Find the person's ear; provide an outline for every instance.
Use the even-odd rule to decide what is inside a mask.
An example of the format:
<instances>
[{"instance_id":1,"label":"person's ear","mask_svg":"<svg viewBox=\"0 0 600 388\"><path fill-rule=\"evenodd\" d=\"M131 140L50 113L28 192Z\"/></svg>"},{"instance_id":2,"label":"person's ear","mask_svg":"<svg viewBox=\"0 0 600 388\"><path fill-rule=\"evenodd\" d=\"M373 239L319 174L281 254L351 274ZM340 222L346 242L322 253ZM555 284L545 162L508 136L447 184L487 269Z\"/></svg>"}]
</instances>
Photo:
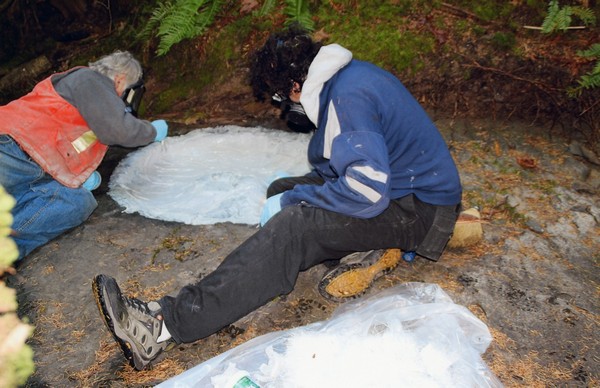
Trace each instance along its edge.
<instances>
[{"instance_id":1,"label":"person's ear","mask_svg":"<svg viewBox=\"0 0 600 388\"><path fill-rule=\"evenodd\" d=\"M293 83L292 92L295 93L300 93L301 91L301 86L298 82L294 81Z\"/></svg>"},{"instance_id":2,"label":"person's ear","mask_svg":"<svg viewBox=\"0 0 600 388\"><path fill-rule=\"evenodd\" d=\"M115 89L118 95L121 96L125 90L126 86L126 76L123 74L118 74L114 77L114 81Z\"/></svg>"}]
</instances>

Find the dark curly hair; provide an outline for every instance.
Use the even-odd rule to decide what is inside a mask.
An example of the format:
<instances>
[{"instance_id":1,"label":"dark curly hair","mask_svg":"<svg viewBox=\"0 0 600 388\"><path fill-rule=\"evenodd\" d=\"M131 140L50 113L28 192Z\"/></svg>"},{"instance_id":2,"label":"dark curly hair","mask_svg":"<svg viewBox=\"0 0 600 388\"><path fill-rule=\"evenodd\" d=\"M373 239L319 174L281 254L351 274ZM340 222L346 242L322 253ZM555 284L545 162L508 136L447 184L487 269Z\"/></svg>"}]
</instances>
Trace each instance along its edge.
<instances>
[{"instance_id":1,"label":"dark curly hair","mask_svg":"<svg viewBox=\"0 0 600 388\"><path fill-rule=\"evenodd\" d=\"M255 97L261 101L265 101L265 95L270 99L275 93L285 98L289 97L294 81L302 85L306 78L311 63L321 47L322 43L314 42L306 30L297 25L293 25L284 31L272 34L267 40L265 44L252 55L250 66L250 83Z\"/></svg>"}]
</instances>

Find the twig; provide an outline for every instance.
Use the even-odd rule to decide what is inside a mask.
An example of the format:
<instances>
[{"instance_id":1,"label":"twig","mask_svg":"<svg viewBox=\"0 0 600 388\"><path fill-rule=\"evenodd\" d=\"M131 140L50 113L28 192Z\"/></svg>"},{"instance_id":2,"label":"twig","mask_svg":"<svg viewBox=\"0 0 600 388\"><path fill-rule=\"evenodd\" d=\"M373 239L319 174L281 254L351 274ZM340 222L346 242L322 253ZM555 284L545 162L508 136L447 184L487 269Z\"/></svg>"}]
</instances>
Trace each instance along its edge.
<instances>
[{"instance_id":1,"label":"twig","mask_svg":"<svg viewBox=\"0 0 600 388\"><path fill-rule=\"evenodd\" d=\"M102 1L98 1L96 2L105 7L107 11L109 16L109 33L112 32L112 14L110 0L107 0L105 5Z\"/></svg>"},{"instance_id":2,"label":"twig","mask_svg":"<svg viewBox=\"0 0 600 388\"><path fill-rule=\"evenodd\" d=\"M515 75L499 69L483 66L476 61L465 56L461 54L462 57L472 62L474 64L465 64L465 66L479 69L485 71L497 74L519 81L532 85L548 96L552 102L556 107L561 107L561 104L557 100L552 93L552 91L557 92L561 89L554 88L548 85L542 83L538 81L532 80ZM539 104L538 109L539 111ZM536 116L537 119L537 113Z\"/></svg>"},{"instance_id":3,"label":"twig","mask_svg":"<svg viewBox=\"0 0 600 388\"><path fill-rule=\"evenodd\" d=\"M482 19L478 16L470 12L450 4L444 2L440 4L449 10L453 12L479 21L487 24L489 22Z\"/></svg>"},{"instance_id":4,"label":"twig","mask_svg":"<svg viewBox=\"0 0 600 388\"><path fill-rule=\"evenodd\" d=\"M570 26L565 28L565 29L572 30L578 30L585 29L588 27L584 26ZM525 25L522 27L526 29L537 30L542 30L542 27L537 26L533 26Z\"/></svg>"},{"instance_id":5,"label":"twig","mask_svg":"<svg viewBox=\"0 0 600 388\"><path fill-rule=\"evenodd\" d=\"M541 90L549 94L550 94L549 90L558 91L560 89L553 88L540 82L521 77L496 68L487 67L480 64L476 61L462 55L466 59L473 63L472 65L466 64L465 66L477 68L486 71L506 76L515 80L522 81L537 86Z\"/></svg>"},{"instance_id":6,"label":"twig","mask_svg":"<svg viewBox=\"0 0 600 388\"><path fill-rule=\"evenodd\" d=\"M579 116L582 116L597 105L600 104L600 100L598 100L590 106L585 109L581 112Z\"/></svg>"}]
</instances>

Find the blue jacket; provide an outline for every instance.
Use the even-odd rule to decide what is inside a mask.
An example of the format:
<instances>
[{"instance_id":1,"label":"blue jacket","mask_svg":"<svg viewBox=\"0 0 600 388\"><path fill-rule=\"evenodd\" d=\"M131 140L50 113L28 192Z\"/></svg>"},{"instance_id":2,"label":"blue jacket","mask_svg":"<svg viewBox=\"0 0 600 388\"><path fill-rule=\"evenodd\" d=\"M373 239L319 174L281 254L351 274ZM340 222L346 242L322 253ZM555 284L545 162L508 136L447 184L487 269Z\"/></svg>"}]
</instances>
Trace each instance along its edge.
<instances>
[{"instance_id":1,"label":"blue jacket","mask_svg":"<svg viewBox=\"0 0 600 388\"><path fill-rule=\"evenodd\" d=\"M285 192L281 199L282 207L297 204L309 205L360 218L375 217L386 209L391 199L397 199L412 193L424 202L436 205L455 205L461 201L462 192L459 175L451 155L443 138L424 110L397 78L388 72L370 63L351 59L350 52L336 44L323 47L313 62L303 87L301 102L308 115L317 127L308 147L308 158L316 173L326 180L324 185L298 185L292 190Z\"/></svg>"}]
</instances>

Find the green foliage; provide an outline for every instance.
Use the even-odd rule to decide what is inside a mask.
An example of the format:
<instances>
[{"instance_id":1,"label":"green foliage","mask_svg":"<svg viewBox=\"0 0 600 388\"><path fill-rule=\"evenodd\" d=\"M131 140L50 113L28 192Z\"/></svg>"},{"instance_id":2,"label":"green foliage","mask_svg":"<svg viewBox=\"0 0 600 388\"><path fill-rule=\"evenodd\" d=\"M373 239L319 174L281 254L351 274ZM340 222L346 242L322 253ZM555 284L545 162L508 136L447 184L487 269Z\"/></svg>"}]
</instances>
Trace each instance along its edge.
<instances>
[{"instance_id":1,"label":"green foliage","mask_svg":"<svg viewBox=\"0 0 600 388\"><path fill-rule=\"evenodd\" d=\"M277 1L275 0L264 0L263 4L259 10L254 13L258 16L263 16L267 15L272 12L275 7Z\"/></svg>"},{"instance_id":2,"label":"green foliage","mask_svg":"<svg viewBox=\"0 0 600 388\"><path fill-rule=\"evenodd\" d=\"M595 59L597 60L595 65L591 71L581 76L578 82L578 86L568 90L569 96L575 97L581 95L584 89L596 88L600 87L600 43L596 43L586 50L580 51L579 50L577 54L582 57L587 58Z\"/></svg>"},{"instance_id":3,"label":"green foliage","mask_svg":"<svg viewBox=\"0 0 600 388\"><path fill-rule=\"evenodd\" d=\"M309 31L314 31L314 23L311 17L309 9L309 0L285 0L285 5L284 14L288 17L285 24L290 25L294 23L299 23L303 27Z\"/></svg>"},{"instance_id":4,"label":"green foliage","mask_svg":"<svg viewBox=\"0 0 600 388\"><path fill-rule=\"evenodd\" d=\"M33 352L25 342L32 332L33 328L20 320L15 311L18 305L15 290L5 286L2 276L18 257L18 248L10 235L13 219L11 212L16 202L0 184L0 386L10 388L22 386L34 371Z\"/></svg>"},{"instance_id":5,"label":"green foliage","mask_svg":"<svg viewBox=\"0 0 600 388\"><path fill-rule=\"evenodd\" d=\"M595 25L596 19L593 10L579 6L566 6L560 7L557 0L551 0L548 7L547 15L542 24L542 32L548 34L557 31L565 31L571 26L572 20L572 16L576 16L586 25Z\"/></svg>"},{"instance_id":6,"label":"green foliage","mask_svg":"<svg viewBox=\"0 0 600 388\"><path fill-rule=\"evenodd\" d=\"M596 24L596 17L592 10L584 7L576 6L566 6L560 7L557 0L551 0L548 7L548 13L542 25L542 32L547 34L559 31L565 31L571 26L572 20L572 16L576 16L587 26ZM600 44L595 44L586 50L578 51L577 55L587 58L597 59L595 66L591 71L581 76L577 83L578 85L567 90L569 96L574 97L580 96L584 89L588 89L600 87Z\"/></svg>"},{"instance_id":7,"label":"green foliage","mask_svg":"<svg viewBox=\"0 0 600 388\"><path fill-rule=\"evenodd\" d=\"M171 111L175 105L190 98L209 85L220 84L224 79L233 78L233 72L240 72L236 65L244 54L243 50L240 44L250 35L255 25L251 16L246 16L225 25L216 33L211 34L212 38L207 42L204 48L207 54L197 59L198 71L186 71L173 74L173 62L179 60L185 62L190 60L185 52L177 52L154 59L152 66L155 73L165 75L163 79L169 83L169 87L163 90L153 98L151 108L154 114L159 114L166 111ZM191 113L198 115L197 107L193 107Z\"/></svg>"},{"instance_id":8,"label":"green foliage","mask_svg":"<svg viewBox=\"0 0 600 388\"><path fill-rule=\"evenodd\" d=\"M33 351L29 345L22 345L17 351L7 356L3 361L4 364L2 368L5 372L10 371L2 378L6 388L23 386L27 381L30 375L32 375L35 370L33 359Z\"/></svg>"},{"instance_id":9,"label":"green foliage","mask_svg":"<svg viewBox=\"0 0 600 388\"><path fill-rule=\"evenodd\" d=\"M160 56L166 54L174 44L178 43L185 39L193 38L204 33L213 22L222 5L223 0L175 0L175 2L167 1L159 3L157 8L153 12L146 26L139 35L143 38L148 38L156 31L156 35L160 40L156 53Z\"/></svg>"},{"instance_id":10,"label":"green foliage","mask_svg":"<svg viewBox=\"0 0 600 388\"><path fill-rule=\"evenodd\" d=\"M430 12L432 2L402 0L393 2L382 0L373 0L369 2L359 2L351 0L338 0L321 6L318 10L317 16L320 27L327 31L329 35L329 40L338 43L352 51L355 57L374 63L384 68L397 72L405 70L415 71L423 67L421 56L433 51L434 43L433 35L413 33L405 25L415 19ZM339 12L343 12L344 18L340 17Z\"/></svg>"},{"instance_id":11,"label":"green foliage","mask_svg":"<svg viewBox=\"0 0 600 388\"><path fill-rule=\"evenodd\" d=\"M157 6L153 11L143 30L139 33L139 38L146 39L155 36L159 38L159 43L156 53L160 56L166 54L172 46L184 40L200 36L211 26L222 6L224 0L167 0L159 2ZM283 12L287 16L286 25L298 23L309 31L314 31L314 25L309 8L309 0L285 0ZM259 10L254 12L254 16L264 16L275 11L277 0L265 0Z\"/></svg>"}]
</instances>

